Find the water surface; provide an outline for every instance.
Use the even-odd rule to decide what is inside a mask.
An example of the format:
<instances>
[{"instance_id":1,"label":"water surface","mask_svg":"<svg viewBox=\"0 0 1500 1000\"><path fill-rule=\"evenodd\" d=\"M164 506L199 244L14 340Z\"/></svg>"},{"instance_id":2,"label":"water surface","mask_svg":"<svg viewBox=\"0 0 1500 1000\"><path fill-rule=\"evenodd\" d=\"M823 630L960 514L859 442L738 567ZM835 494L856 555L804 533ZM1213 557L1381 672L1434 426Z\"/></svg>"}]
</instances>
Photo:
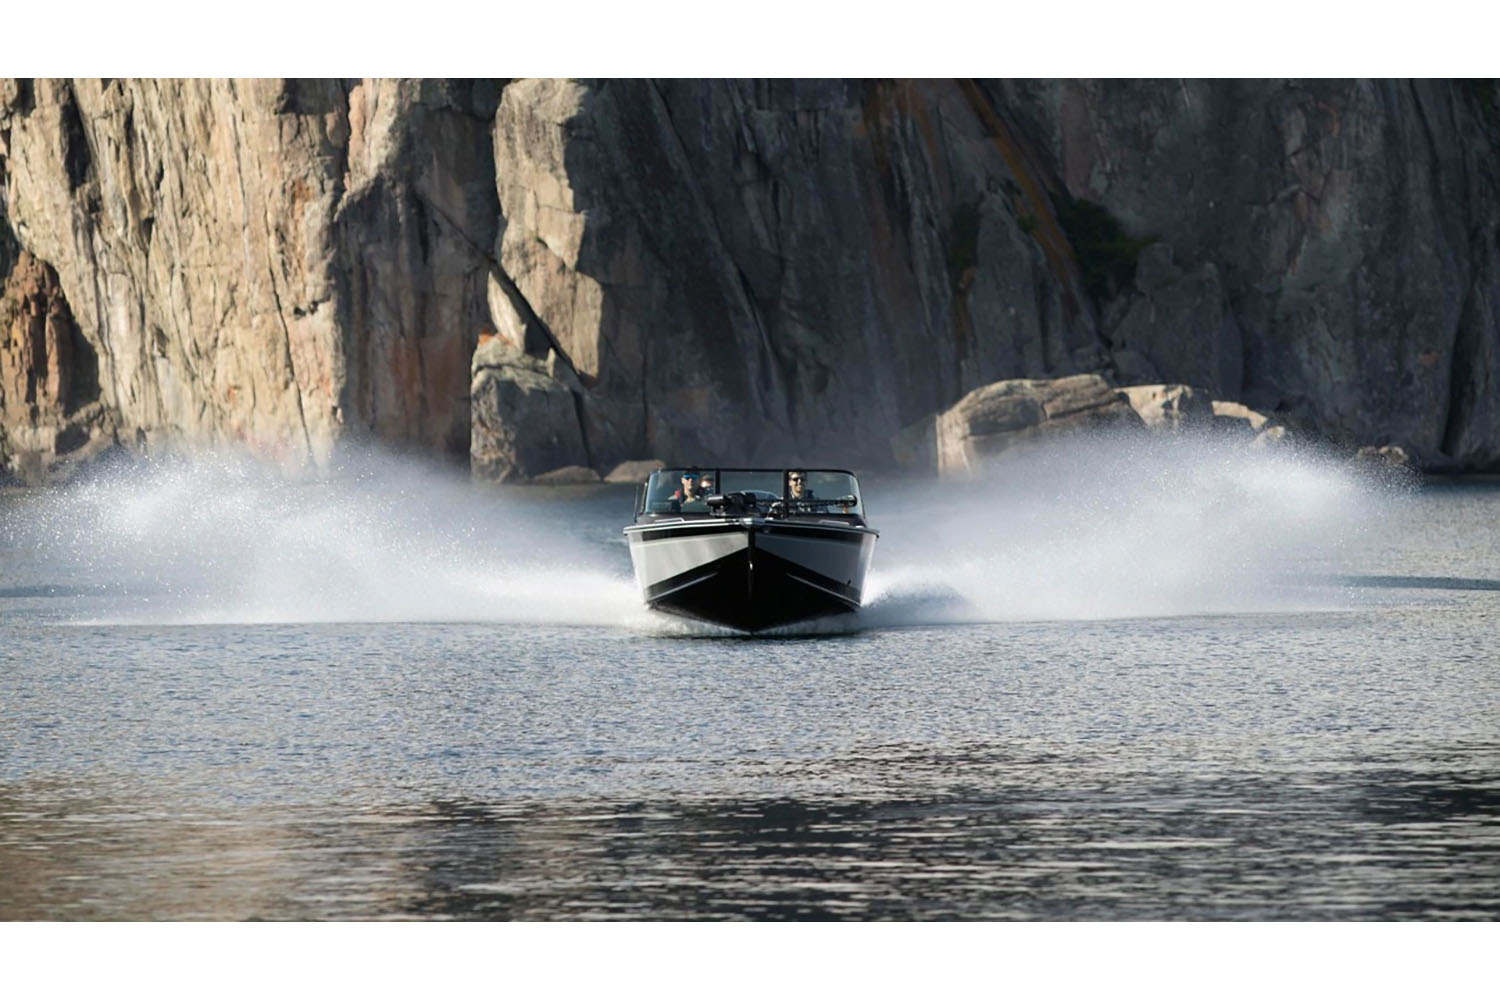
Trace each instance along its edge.
<instances>
[{"instance_id":1,"label":"water surface","mask_svg":"<svg viewBox=\"0 0 1500 1000\"><path fill-rule=\"evenodd\" d=\"M70 491L10 494L0 501L0 919L1494 919L1500 912L1500 690L1493 644L1500 601L1500 488L1438 484L1414 493L1377 487L1318 461L1187 447L1149 457L1159 474L1140 475L1142 455L1067 452L975 488L867 481L871 520L882 532L867 610L855 619L753 639L659 617L639 607L619 531L631 502L630 488L488 492L383 459L331 483L290 485L241 460L206 458Z\"/></svg>"}]
</instances>

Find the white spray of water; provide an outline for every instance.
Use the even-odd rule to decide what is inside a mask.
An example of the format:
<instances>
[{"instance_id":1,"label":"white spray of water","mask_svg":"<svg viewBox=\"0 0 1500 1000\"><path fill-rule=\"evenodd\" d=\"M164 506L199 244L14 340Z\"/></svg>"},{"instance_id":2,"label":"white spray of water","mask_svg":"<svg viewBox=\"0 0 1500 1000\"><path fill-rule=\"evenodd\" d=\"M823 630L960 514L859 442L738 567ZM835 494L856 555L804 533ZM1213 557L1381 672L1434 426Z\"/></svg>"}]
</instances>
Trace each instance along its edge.
<instances>
[{"instance_id":1,"label":"white spray of water","mask_svg":"<svg viewBox=\"0 0 1500 1000\"><path fill-rule=\"evenodd\" d=\"M69 564L73 574L103 585L120 597L106 618L125 622L232 623L355 621L477 621L615 624L643 615L621 544L613 552L608 544L619 537L592 539L579 532L570 503L541 504L476 488L463 480L387 456L360 454L324 481L290 482L271 467L240 455L216 454L173 460L88 481L44 499L26 527L47 558Z\"/></svg>"},{"instance_id":2,"label":"white spray of water","mask_svg":"<svg viewBox=\"0 0 1500 1000\"><path fill-rule=\"evenodd\" d=\"M1212 437L1115 438L1095 437L1064 441L999 462L981 481L906 488L872 513L882 530L879 555L867 589L867 613L875 622L1087 619L1300 610L1346 606L1350 595L1328 583L1357 538L1378 526L1394 508L1398 492L1352 472L1341 462L1285 449L1258 449Z\"/></svg>"},{"instance_id":3,"label":"white spray of water","mask_svg":"<svg viewBox=\"0 0 1500 1000\"><path fill-rule=\"evenodd\" d=\"M115 598L89 620L166 623L461 621L604 625L676 634L724 634L644 610L619 530L630 518L625 492L586 499L545 490L499 493L391 456L362 454L324 480L297 483L246 457L215 453L121 472L41 496L6 521L12 547L34 549L38 561L105 590ZM1287 583L1337 569L1340 552L1392 505L1389 496L1329 461L1184 438L1129 442L1089 439L1058 444L997 464L991 477L973 483L865 484L873 523L882 533L859 617L792 628L796 632L980 621L1102 618L1286 610L1337 603L1340 594Z\"/></svg>"}]
</instances>

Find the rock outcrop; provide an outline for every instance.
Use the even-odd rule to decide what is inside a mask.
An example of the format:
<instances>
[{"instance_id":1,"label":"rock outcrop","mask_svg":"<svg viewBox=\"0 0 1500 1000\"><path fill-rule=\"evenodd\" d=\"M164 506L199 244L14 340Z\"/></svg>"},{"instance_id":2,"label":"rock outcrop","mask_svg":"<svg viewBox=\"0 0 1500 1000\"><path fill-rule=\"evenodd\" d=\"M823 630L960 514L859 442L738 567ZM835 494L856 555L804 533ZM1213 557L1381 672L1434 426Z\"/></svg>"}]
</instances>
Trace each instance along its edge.
<instances>
[{"instance_id":1,"label":"rock outcrop","mask_svg":"<svg viewBox=\"0 0 1500 1000\"><path fill-rule=\"evenodd\" d=\"M498 482L524 481L563 467L586 466L590 464L580 429L577 394L554 375L556 355L549 355L554 364L531 356L501 338L487 340L474 354L471 387L473 425L471 437L470 466L475 479Z\"/></svg>"},{"instance_id":2,"label":"rock outcrop","mask_svg":"<svg viewBox=\"0 0 1500 1000\"><path fill-rule=\"evenodd\" d=\"M979 471L981 467L1001 454L1025 446L1085 432L1112 430L1140 430L1145 426L1126 394L1096 375L1081 375L1052 380L1005 380L973 390L951 408L904 429L892 447L905 465L919 471L934 471L944 477L965 476Z\"/></svg>"},{"instance_id":3,"label":"rock outcrop","mask_svg":"<svg viewBox=\"0 0 1500 1000\"><path fill-rule=\"evenodd\" d=\"M1214 402L1207 391L1180 384L1161 384L1157 385L1129 385L1121 390L1146 427L1154 431L1173 432L1208 428L1212 425L1215 414Z\"/></svg>"},{"instance_id":4,"label":"rock outcrop","mask_svg":"<svg viewBox=\"0 0 1500 1000\"><path fill-rule=\"evenodd\" d=\"M1500 470L1500 126L1493 83L1430 81L226 81L5 81L0 90L0 279L28 258L56 275L46 300L68 305L76 398L93 397L89 431L140 449L233 441L295 461L324 462L342 439L359 438L456 457L501 454L489 439L472 444L471 360L484 328L512 350L510 369L543 374L571 397L573 429L560 405L538 424L496 383L482 434L513 434L516 457L535 443L547 459L481 459L478 468L527 477L575 463L603 472L630 458L888 465L901 431L997 381L1095 375L1112 384L1183 384L1273 417L1278 427L1347 445L1394 441L1426 468ZM14 466L25 435L61 420L7 409L0 452ZM8 346L10 371L36 365Z\"/></svg>"},{"instance_id":5,"label":"rock outcrop","mask_svg":"<svg viewBox=\"0 0 1500 1000\"><path fill-rule=\"evenodd\" d=\"M1259 448L1277 446L1290 439L1286 427L1236 401L1211 400L1207 391L1180 384L1133 385L1115 388L1099 375L1080 375L1051 380L1006 380L976 389L947 410L911 424L892 440L892 451L897 463L908 471L960 478L975 475L993 463L1031 446L1082 433L1103 432L1117 436L1139 432L1168 435L1211 436ZM1402 450L1363 448L1359 454L1382 458Z\"/></svg>"},{"instance_id":6,"label":"rock outcrop","mask_svg":"<svg viewBox=\"0 0 1500 1000\"><path fill-rule=\"evenodd\" d=\"M604 477L604 481L610 483L642 483L654 472L665 467L665 463L658 459L646 459L642 460L632 460L620 463L607 473Z\"/></svg>"},{"instance_id":7,"label":"rock outcrop","mask_svg":"<svg viewBox=\"0 0 1500 1000\"><path fill-rule=\"evenodd\" d=\"M1236 433L1258 434L1272 425L1271 417L1253 410L1241 403L1214 399L1212 403L1213 424L1221 429Z\"/></svg>"},{"instance_id":8,"label":"rock outcrop","mask_svg":"<svg viewBox=\"0 0 1500 1000\"><path fill-rule=\"evenodd\" d=\"M1366 474L1387 482L1398 483L1411 483L1420 479L1420 474L1408 453L1401 446L1388 444L1381 446L1364 446L1357 450L1352 460L1353 466Z\"/></svg>"},{"instance_id":9,"label":"rock outcrop","mask_svg":"<svg viewBox=\"0 0 1500 1000\"><path fill-rule=\"evenodd\" d=\"M1470 85L1435 82L1045 82L880 84L525 81L508 88L496 124L496 161L506 222L498 257L541 331L580 367L586 435L602 459L630 451L743 459L834 455L876 464L897 430L994 380L1096 372L1120 382L1182 382L1267 413L1308 434L1342 443L1401 439L1428 465L1487 469L1500 461L1500 410L1492 387L1500 341L1500 178L1496 128Z\"/></svg>"}]
</instances>

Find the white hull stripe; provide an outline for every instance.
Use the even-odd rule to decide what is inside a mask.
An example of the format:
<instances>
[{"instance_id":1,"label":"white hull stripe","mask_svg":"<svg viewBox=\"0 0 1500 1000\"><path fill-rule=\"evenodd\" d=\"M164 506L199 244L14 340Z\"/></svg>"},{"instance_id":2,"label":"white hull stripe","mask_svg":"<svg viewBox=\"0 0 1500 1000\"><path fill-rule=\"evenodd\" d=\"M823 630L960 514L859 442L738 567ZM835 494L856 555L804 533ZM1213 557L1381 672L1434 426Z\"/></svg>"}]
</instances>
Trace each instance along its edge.
<instances>
[{"instance_id":1,"label":"white hull stripe","mask_svg":"<svg viewBox=\"0 0 1500 1000\"><path fill-rule=\"evenodd\" d=\"M666 538L644 541L631 537L630 544L633 564L638 585L644 588L743 550L748 546L747 536L742 530L714 534L695 534L684 537Z\"/></svg>"}]
</instances>

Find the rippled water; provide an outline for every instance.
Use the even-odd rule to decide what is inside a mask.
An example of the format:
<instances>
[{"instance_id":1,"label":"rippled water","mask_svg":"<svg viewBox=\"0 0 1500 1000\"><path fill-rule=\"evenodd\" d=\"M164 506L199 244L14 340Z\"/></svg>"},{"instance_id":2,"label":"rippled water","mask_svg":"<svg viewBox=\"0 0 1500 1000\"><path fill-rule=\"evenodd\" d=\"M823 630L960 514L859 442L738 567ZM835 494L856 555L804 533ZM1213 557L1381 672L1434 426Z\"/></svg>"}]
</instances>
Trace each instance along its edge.
<instances>
[{"instance_id":1,"label":"rippled water","mask_svg":"<svg viewBox=\"0 0 1500 1000\"><path fill-rule=\"evenodd\" d=\"M751 639L658 617L639 608L619 531L633 499L629 488L486 492L387 460L370 460L333 483L290 485L243 461L207 458L77 489L0 498L0 919L498 918L1493 919L1500 914L1500 666L1493 646L1500 601L1500 487L1432 484L1418 493L1375 487L1318 461L1186 446L1154 455L1064 450L971 488L866 482L872 522L882 530L868 609L852 621Z\"/></svg>"}]
</instances>

